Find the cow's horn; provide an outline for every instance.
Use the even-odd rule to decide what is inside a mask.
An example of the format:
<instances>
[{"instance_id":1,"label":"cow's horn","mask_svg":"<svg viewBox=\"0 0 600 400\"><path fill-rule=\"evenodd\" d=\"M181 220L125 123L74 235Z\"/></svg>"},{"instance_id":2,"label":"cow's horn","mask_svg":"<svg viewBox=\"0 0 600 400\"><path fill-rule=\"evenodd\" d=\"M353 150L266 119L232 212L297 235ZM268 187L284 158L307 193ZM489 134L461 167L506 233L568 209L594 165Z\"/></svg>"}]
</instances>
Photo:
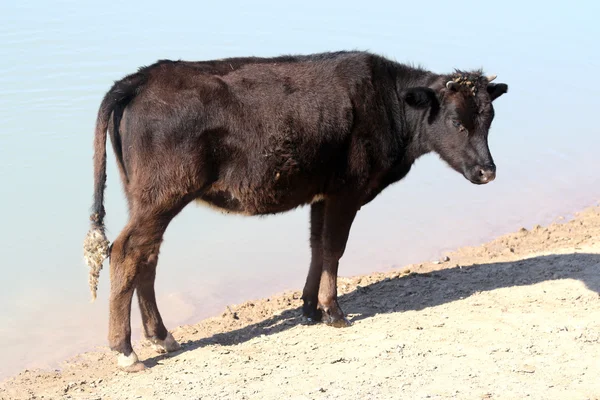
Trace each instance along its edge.
<instances>
[{"instance_id":1,"label":"cow's horn","mask_svg":"<svg viewBox=\"0 0 600 400\"><path fill-rule=\"evenodd\" d=\"M456 82L455 82L451 80L446 83L446 88L451 90L456 89Z\"/></svg>"},{"instance_id":2,"label":"cow's horn","mask_svg":"<svg viewBox=\"0 0 600 400\"><path fill-rule=\"evenodd\" d=\"M491 76L487 76L487 78L488 82L492 82L495 78L496 80L497 75L489 75Z\"/></svg>"}]
</instances>

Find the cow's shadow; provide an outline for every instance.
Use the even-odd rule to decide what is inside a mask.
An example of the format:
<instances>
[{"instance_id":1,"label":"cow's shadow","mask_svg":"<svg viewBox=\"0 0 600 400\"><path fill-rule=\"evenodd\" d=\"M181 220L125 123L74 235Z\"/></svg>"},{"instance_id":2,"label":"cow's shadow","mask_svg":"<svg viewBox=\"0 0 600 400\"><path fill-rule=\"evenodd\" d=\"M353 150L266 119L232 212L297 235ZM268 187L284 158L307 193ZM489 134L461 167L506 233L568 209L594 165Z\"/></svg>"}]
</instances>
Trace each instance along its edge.
<instances>
[{"instance_id":1,"label":"cow's shadow","mask_svg":"<svg viewBox=\"0 0 600 400\"><path fill-rule=\"evenodd\" d=\"M358 288L353 291L339 297L340 304L343 310L350 315L353 322L366 319L378 314L424 309L468 297L474 293L515 286L531 285L545 281L561 279L572 279L581 281L591 290L600 295L600 254L572 253L568 254L541 256L510 262L503 262L473 265L466 267L456 267L423 274L412 274L391 278ZM242 343L258 336L275 334L301 324L308 324L299 306L254 324L238 329L185 343L182 351L189 351L209 344L232 345ZM157 356L144 361L149 368L155 365L163 356ZM336 329L322 325L319 329Z\"/></svg>"}]
</instances>

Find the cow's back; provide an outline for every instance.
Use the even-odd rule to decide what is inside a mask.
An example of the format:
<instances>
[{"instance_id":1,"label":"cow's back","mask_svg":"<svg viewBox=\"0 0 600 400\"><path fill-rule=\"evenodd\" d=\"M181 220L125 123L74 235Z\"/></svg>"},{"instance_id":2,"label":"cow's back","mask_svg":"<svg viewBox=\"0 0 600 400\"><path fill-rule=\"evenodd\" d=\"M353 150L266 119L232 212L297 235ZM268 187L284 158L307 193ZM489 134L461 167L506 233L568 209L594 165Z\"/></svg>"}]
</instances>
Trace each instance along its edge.
<instances>
[{"instance_id":1,"label":"cow's back","mask_svg":"<svg viewBox=\"0 0 600 400\"><path fill-rule=\"evenodd\" d=\"M181 163L187 170L185 176L191 190L203 186L200 197L218 207L248 214L279 212L311 201L346 180L350 134L354 123L357 93L365 97L365 86L370 87L371 79L367 55L360 53L342 53L325 57L283 57L272 59L236 59L207 62L177 62L163 61L142 70L147 76L146 84L125 112L122 136L125 148L144 149L132 153L134 158L160 154L157 160L125 160L133 165L172 163ZM155 166L156 173L165 174L162 181L166 182L175 179L172 169Z\"/></svg>"}]
</instances>

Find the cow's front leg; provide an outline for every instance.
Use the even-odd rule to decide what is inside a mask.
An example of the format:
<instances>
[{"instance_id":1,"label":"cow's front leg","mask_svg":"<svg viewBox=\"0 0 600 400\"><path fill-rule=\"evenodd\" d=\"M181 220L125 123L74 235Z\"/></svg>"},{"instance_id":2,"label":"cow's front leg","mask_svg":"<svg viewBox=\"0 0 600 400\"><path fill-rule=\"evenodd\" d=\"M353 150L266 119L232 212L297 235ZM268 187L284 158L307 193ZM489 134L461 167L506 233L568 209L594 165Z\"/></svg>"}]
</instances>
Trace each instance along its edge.
<instances>
[{"instance_id":1,"label":"cow's front leg","mask_svg":"<svg viewBox=\"0 0 600 400\"><path fill-rule=\"evenodd\" d=\"M303 301L303 314L308 320L317 322L322 320L322 311L317 307L318 303L318 295L323 264L323 249L322 240L324 217L325 203L322 201L311 205L310 218L310 235L311 257L310 267L304 288L302 297Z\"/></svg>"},{"instance_id":2,"label":"cow's front leg","mask_svg":"<svg viewBox=\"0 0 600 400\"><path fill-rule=\"evenodd\" d=\"M325 203L323 233L322 237L323 253L323 265L318 294L319 307L323 313L323 322L336 327L345 327L351 325L345 317L343 312L339 306L337 296L337 276L339 261L344 253L351 226L358 210L358 203L353 201L349 197L343 198L328 198Z\"/></svg>"}]
</instances>

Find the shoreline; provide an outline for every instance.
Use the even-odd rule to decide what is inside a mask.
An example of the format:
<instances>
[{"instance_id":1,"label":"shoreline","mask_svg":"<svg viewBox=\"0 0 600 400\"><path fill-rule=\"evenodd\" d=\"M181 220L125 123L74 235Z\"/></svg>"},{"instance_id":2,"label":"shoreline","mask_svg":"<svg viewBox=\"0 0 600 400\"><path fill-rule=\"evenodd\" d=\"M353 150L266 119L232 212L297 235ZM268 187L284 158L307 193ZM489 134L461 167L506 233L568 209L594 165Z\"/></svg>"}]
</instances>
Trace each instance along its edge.
<instances>
[{"instance_id":1,"label":"shoreline","mask_svg":"<svg viewBox=\"0 0 600 400\"><path fill-rule=\"evenodd\" d=\"M600 295L600 232L600 206L593 206L575 214L572 219L510 233L478 246L463 247L451 252L441 261L418 263L371 274L340 278L338 284L341 305L353 323L352 327L340 330L321 325L309 325L301 316L300 291L296 290L227 307L221 315L171 329L184 350L170 355L156 355L141 341L133 345L147 367L146 371L133 375L117 371L113 355L105 348L79 354L65 362L60 371L30 369L0 381L0 399L43 398L194 398L192 391L169 382L155 385L156 378L178 375L178 379L198 377L198 381L188 380L199 396L207 391L215 398L279 398L281 385L270 385L268 377L281 376L281 362L312 355L310 362L298 363L300 372L292 376L283 375L292 389L287 394L299 393L300 398L320 398L359 391L361 387L327 388L326 378L302 368L314 365L325 371L337 365L342 369L357 364L348 377L377 369L382 355L374 355L359 366L344 344L358 341L369 350L396 336L394 330L386 332L386 324L392 324L397 329L427 321L440 310L426 330L443 330L452 323L444 313L459 319L481 306L466 305L458 312L451 307L481 297L496 296L492 303L509 302L500 310L523 307L522 303L510 303L512 295L498 294L508 292L526 299L537 298L526 291L544 287L542 297L552 287L569 283L568 291L581 291L573 297L576 306L582 298L590 314L589 321L571 328L594 347L573 355L575 360L598 355L600 324ZM578 380L584 391L600 389L593 376L600 372L600 364L594 368L582 363L589 378ZM279 345L287 350L282 359L271 357L253 365L267 349L273 350ZM432 358L434 369L425 375L430 379L449 379L442 366ZM418 362L418 357L404 351L390 353L400 361ZM554 398L552 393L562 387L556 384L541 393L533 393L533 398ZM318 358L311 349L325 339L329 346L320 350L327 358ZM314 393L302 389L306 379L324 387ZM393 398L383 386L372 393L380 398ZM533 385L525 378L519 392L509 393L523 395ZM540 371L530 359L519 368ZM254 374L254 370L268 368L272 362L273 369L266 375ZM394 368L390 368L381 378L386 383L393 376ZM248 379L256 384L250 392L243 387ZM143 382L138 388L128 388L128 382ZM470 359L468 350L463 347L465 354L457 359ZM479 329L487 323L480 322L468 328ZM451 337L460 342L463 336L452 333ZM524 371L520 379L537 373ZM501 381L513 373L493 377ZM336 351L345 354L331 361ZM441 398L454 398L442 390ZM406 388L406 394L416 395L412 388ZM544 308L544 301L535 300L539 307ZM563 368L555 374L569 375ZM574 381L564 387L573 390ZM505 361L515 361L515 356L511 355ZM520 319L511 322L518 328ZM116 395L111 391L116 387L120 388ZM227 372L229 367L240 373ZM485 320L485 313L476 317ZM424 345L436 342L431 338ZM221 375L210 375L217 370ZM179 374L184 365L185 374ZM371 328L379 323L378 329Z\"/></svg>"}]
</instances>

